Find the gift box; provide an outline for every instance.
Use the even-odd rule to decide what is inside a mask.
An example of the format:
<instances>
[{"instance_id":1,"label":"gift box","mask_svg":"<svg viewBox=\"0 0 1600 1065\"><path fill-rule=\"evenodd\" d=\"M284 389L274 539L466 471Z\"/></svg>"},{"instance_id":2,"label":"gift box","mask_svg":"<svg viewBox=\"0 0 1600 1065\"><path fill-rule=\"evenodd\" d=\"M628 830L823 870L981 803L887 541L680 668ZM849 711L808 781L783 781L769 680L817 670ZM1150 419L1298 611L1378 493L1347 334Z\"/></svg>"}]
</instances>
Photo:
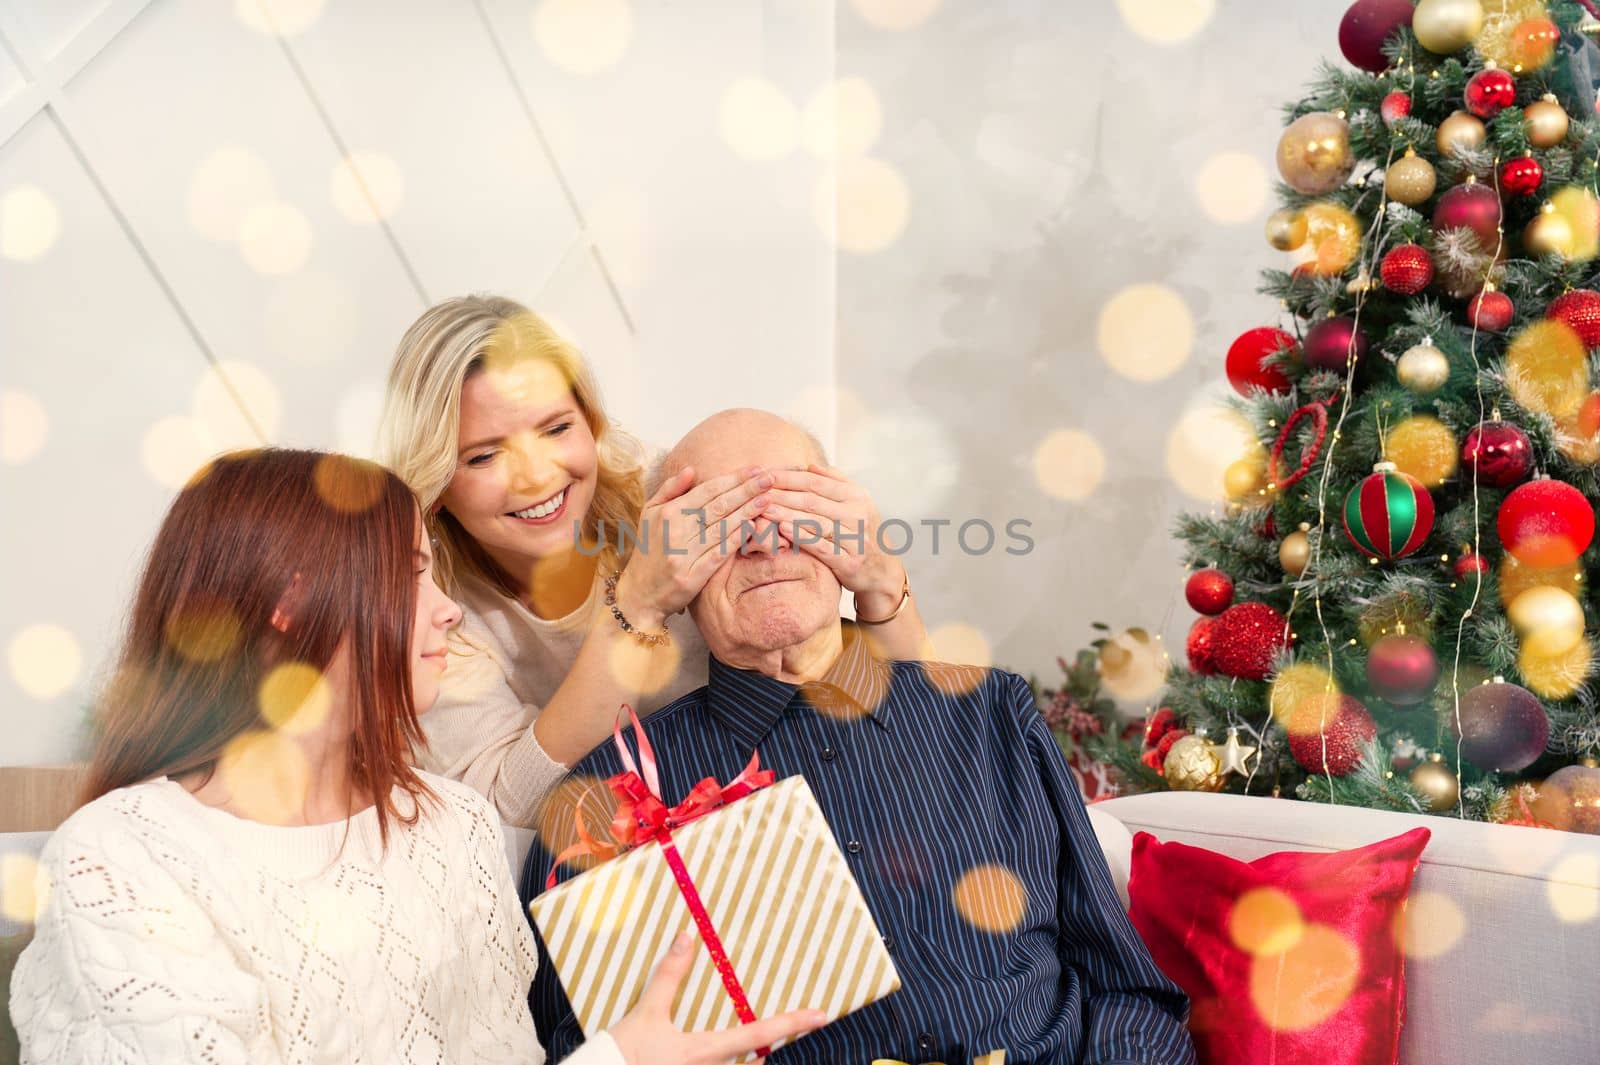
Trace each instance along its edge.
<instances>
[{"instance_id":1,"label":"gift box","mask_svg":"<svg viewBox=\"0 0 1600 1065\"><path fill-rule=\"evenodd\" d=\"M586 1037L613 1025L635 1005L657 963L680 932L694 929L703 940L697 957L674 1003L673 1020L684 1031L717 1030L741 1022L735 999L741 990L751 1016L764 1017L794 1009L815 1007L835 1020L898 989L901 983L875 922L807 782L797 775L754 791L670 831L669 838L637 846L534 898L528 907ZM737 981L731 990L723 969Z\"/></svg>"}]
</instances>

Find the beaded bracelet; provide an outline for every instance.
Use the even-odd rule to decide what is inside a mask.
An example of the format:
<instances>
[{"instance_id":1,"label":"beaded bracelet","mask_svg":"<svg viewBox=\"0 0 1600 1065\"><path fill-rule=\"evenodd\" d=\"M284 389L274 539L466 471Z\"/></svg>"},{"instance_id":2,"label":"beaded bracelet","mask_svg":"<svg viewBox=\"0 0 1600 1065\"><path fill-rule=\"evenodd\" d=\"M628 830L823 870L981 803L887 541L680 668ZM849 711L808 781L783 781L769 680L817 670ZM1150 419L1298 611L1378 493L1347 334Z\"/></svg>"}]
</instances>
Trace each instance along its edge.
<instances>
[{"instance_id":1,"label":"beaded bracelet","mask_svg":"<svg viewBox=\"0 0 1600 1065\"><path fill-rule=\"evenodd\" d=\"M606 591L605 603L623 630L631 634L643 644L653 647L664 645L670 642L670 631L664 627L659 633L649 633L635 628L621 611L616 602L616 588L622 570L618 570L605 578Z\"/></svg>"}]
</instances>

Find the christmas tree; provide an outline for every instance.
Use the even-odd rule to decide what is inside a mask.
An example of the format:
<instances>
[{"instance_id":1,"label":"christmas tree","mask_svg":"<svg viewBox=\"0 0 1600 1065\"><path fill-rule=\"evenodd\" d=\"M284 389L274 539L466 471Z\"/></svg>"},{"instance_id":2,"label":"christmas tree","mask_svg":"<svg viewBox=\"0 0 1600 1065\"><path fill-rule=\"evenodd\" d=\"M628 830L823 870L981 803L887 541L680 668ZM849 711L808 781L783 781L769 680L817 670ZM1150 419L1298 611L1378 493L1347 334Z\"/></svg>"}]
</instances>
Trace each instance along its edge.
<instances>
[{"instance_id":1,"label":"christmas tree","mask_svg":"<svg viewBox=\"0 0 1600 1065\"><path fill-rule=\"evenodd\" d=\"M1277 157L1280 207L1266 220L1267 239L1297 265L1264 273L1260 292L1278 302L1228 350L1226 371L1255 445L1225 472L1226 514L1184 516L1177 527L1190 569L1185 596L1199 614L1187 641L1188 668L1177 668L1141 739L1101 747L1131 786L1229 790L1600 832L1598 648L1586 616L1593 601L1594 507L1600 500L1600 394L1594 387L1600 338L1600 134L1593 77L1599 22L1588 4L1513 0L1357 0L1340 24L1339 45L1350 65L1323 67L1303 97L1288 105Z\"/></svg>"}]
</instances>

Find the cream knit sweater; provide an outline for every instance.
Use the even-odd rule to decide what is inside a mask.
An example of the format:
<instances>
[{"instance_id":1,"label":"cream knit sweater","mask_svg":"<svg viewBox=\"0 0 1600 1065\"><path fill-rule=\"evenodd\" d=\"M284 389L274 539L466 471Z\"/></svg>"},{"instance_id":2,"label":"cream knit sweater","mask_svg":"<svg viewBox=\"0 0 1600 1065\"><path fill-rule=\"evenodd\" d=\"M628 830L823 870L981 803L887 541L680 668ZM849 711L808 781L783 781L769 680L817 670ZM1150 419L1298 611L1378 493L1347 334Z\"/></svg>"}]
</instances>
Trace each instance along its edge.
<instances>
[{"instance_id":1,"label":"cream knit sweater","mask_svg":"<svg viewBox=\"0 0 1600 1065\"><path fill-rule=\"evenodd\" d=\"M391 824L388 850L381 850L375 810L369 808L345 823L281 828L242 819L202 804L177 783L164 779L117 790L83 807L54 834L40 857L37 932L15 968L10 1005L26 1062L250 1063L543 1062L526 997L538 958L510 876L495 814L480 796L460 783L426 777L440 801L411 826ZM585 1065L620 1065L622 1058L610 1036L601 1035L568 1060Z\"/></svg>"},{"instance_id":2,"label":"cream knit sweater","mask_svg":"<svg viewBox=\"0 0 1600 1065\"><path fill-rule=\"evenodd\" d=\"M540 710L566 678L598 613L610 614L603 601L603 582L597 579L585 604L561 619L539 619L521 603L476 577L464 574L458 594L464 619L450 635L447 665L436 704L420 718L428 744L419 754L419 764L432 772L465 782L492 801L504 823L531 828L540 802L564 778L568 767L552 759L538 742L531 727ZM671 672L634 707L644 715L707 683L709 652L694 623L682 613L669 618L670 648L656 654L675 654Z\"/></svg>"}]
</instances>

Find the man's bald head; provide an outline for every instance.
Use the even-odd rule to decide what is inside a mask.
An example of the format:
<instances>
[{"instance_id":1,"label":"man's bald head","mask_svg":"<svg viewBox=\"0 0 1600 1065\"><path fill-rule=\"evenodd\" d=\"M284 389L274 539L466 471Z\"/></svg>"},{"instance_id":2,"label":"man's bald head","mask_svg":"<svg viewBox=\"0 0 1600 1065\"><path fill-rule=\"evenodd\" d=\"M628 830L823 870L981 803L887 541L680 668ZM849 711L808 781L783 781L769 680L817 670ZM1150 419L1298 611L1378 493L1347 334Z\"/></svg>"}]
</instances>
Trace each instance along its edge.
<instances>
[{"instance_id":1,"label":"man's bald head","mask_svg":"<svg viewBox=\"0 0 1600 1065\"><path fill-rule=\"evenodd\" d=\"M645 492L646 498L653 497L660 486L686 466L695 465L699 482L746 465L784 466L827 463L826 452L817 437L804 427L773 413L753 408L733 408L711 415L695 426L671 449L655 461L647 474ZM731 449L747 456L726 468L709 468L705 462ZM787 462L767 462L752 456L756 450L782 449L791 459ZM804 457L797 464L787 446L797 442Z\"/></svg>"}]
</instances>

